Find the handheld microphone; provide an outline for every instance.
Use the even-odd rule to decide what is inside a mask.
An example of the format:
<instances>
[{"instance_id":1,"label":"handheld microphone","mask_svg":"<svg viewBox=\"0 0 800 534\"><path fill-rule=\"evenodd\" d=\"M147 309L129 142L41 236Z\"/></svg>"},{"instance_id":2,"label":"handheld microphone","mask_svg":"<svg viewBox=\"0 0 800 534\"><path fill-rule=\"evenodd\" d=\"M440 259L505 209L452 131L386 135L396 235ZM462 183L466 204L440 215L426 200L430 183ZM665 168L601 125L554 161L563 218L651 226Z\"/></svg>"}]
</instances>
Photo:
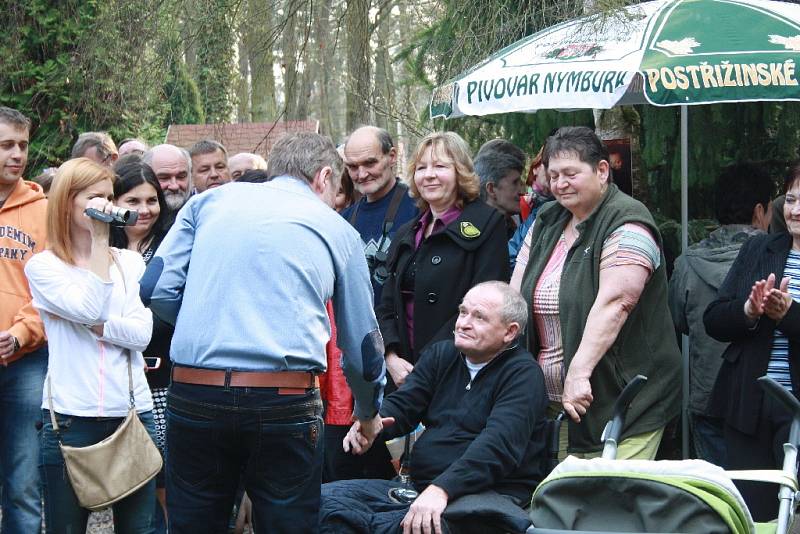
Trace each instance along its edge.
<instances>
[{"instance_id":1,"label":"handheld microphone","mask_svg":"<svg viewBox=\"0 0 800 534\"><path fill-rule=\"evenodd\" d=\"M131 210L115 206L111 208L110 214L93 208L88 208L83 212L91 218L107 223L120 226L125 226L134 225L138 218L138 211Z\"/></svg>"}]
</instances>

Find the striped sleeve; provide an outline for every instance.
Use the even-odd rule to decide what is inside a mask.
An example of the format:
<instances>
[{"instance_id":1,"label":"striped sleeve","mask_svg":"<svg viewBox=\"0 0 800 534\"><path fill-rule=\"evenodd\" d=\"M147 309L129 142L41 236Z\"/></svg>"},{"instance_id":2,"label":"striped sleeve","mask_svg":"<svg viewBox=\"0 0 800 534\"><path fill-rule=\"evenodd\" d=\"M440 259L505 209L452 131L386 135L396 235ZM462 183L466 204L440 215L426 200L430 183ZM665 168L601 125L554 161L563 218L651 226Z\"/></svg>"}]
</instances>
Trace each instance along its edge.
<instances>
[{"instance_id":1,"label":"striped sleeve","mask_svg":"<svg viewBox=\"0 0 800 534\"><path fill-rule=\"evenodd\" d=\"M627 223L620 226L609 235L604 242L600 263L600 270L612 267L626 265L639 265L645 268L652 274L660 265L660 253L657 243L649 229L639 223Z\"/></svg>"}]
</instances>

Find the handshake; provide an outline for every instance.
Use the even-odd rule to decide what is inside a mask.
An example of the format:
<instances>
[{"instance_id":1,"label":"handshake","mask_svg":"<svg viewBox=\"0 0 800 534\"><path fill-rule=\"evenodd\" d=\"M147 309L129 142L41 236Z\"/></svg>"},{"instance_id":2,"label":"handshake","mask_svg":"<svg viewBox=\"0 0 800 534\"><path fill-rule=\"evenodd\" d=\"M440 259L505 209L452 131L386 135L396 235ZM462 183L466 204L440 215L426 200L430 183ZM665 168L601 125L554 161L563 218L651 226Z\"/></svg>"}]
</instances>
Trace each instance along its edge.
<instances>
[{"instance_id":1,"label":"handshake","mask_svg":"<svg viewBox=\"0 0 800 534\"><path fill-rule=\"evenodd\" d=\"M343 447L344 451L359 455L366 453L371 447L375 439L382 429L391 426L396 420L391 417L383 418L377 413L372 419L362 420L356 419L347 434L343 440Z\"/></svg>"}]
</instances>

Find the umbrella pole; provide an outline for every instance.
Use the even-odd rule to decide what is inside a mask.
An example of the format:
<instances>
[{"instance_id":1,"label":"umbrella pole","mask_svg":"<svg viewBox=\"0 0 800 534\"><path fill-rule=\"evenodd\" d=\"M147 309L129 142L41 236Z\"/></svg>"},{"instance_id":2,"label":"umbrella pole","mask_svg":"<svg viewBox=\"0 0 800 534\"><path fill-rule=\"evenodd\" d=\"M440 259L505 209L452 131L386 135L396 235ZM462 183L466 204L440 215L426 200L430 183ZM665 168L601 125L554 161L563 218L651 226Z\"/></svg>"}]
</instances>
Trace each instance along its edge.
<instances>
[{"instance_id":1,"label":"umbrella pole","mask_svg":"<svg viewBox=\"0 0 800 534\"><path fill-rule=\"evenodd\" d=\"M688 248L688 106L681 105L680 130L681 172L681 254L685 254ZM682 335L681 349L682 353L682 408L681 412L682 444L682 455L684 459L689 458L689 343L688 336Z\"/></svg>"}]
</instances>

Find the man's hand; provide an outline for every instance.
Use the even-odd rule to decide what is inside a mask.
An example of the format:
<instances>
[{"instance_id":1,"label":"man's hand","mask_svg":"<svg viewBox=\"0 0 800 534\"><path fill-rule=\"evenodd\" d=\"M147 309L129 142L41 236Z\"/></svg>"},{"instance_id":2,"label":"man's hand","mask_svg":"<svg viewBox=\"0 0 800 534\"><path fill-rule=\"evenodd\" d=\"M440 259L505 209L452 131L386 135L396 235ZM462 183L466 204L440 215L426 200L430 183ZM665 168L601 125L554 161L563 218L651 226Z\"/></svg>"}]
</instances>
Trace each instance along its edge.
<instances>
[{"instance_id":1,"label":"man's hand","mask_svg":"<svg viewBox=\"0 0 800 534\"><path fill-rule=\"evenodd\" d=\"M378 413L374 418L367 420L356 420L353 424L343 440L343 450L354 454L361 455L368 451L372 445L376 437L384 427L389 427L395 422L394 418L382 418Z\"/></svg>"},{"instance_id":2,"label":"man's hand","mask_svg":"<svg viewBox=\"0 0 800 534\"><path fill-rule=\"evenodd\" d=\"M404 383L407 376L413 369L413 365L393 352L388 352L385 357L385 361L387 369L393 381L398 388Z\"/></svg>"},{"instance_id":3,"label":"man's hand","mask_svg":"<svg viewBox=\"0 0 800 534\"><path fill-rule=\"evenodd\" d=\"M562 402L564 409L572 420L579 424L581 420L581 416L585 414L593 400L591 385L588 377L578 377L570 369L565 379L562 397Z\"/></svg>"},{"instance_id":4,"label":"man's hand","mask_svg":"<svg viewBox=\"0 0 800 534\"><path fill-rule=\"evenodd\" d=\"M448 503L449 496L444 490L434 485L429 485L416 499L411 505L401 524L403 528L403 534L429 534L433 533L438 534L442 534L441 520L441 516Z\"/></svg>"},{"instance_id":5,"label":"man's hand","mask_svg":"<svg viewBox=\"0 0 800 534\"><path fill-rule=\"evenodd\" d=\"M10 357L14 354L15 350L15 344L16 338L7 331L0 331L0 365L7 366L6 359Z\"/></svg>"}]
</instances>

